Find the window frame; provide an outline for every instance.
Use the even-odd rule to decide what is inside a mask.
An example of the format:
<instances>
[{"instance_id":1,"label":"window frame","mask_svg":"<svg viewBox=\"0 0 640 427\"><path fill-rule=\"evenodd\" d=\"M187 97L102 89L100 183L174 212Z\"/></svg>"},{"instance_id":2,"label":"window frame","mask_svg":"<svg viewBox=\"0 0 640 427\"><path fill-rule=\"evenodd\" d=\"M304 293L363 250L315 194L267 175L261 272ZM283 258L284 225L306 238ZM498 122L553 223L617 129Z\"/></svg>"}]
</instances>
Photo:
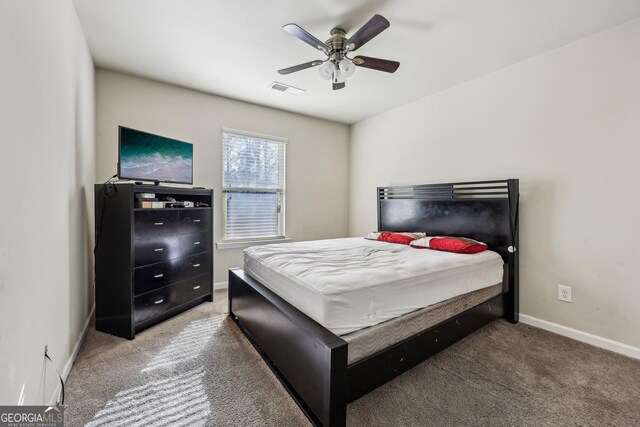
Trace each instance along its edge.
<instances>
[{"instance_id":1,"label":"window frame","mask_svg":"<svg viewBox=\"0 0 640 427\"><path fill-rule=\"evenodd\" d=\"M221 176L222 234L221 239L222 243L234 244L235 243L268 241L279 240L287 240L286 233L286 164L288 138L260 133L235 129L232 128L222 127L221 134ZM242 187L229 185L225 186L225 134L229 134L263 140L267 141L274 144L280 144L284 145L283 165L281 169L283 174L282 187L273 188L255 187ZM278 216L278 234L274 236L239 238L228 238L227 233L227 200L226 193L234 191L250 191L258 193L277 193L279 209Z\"/></svg>"}]
</instances>

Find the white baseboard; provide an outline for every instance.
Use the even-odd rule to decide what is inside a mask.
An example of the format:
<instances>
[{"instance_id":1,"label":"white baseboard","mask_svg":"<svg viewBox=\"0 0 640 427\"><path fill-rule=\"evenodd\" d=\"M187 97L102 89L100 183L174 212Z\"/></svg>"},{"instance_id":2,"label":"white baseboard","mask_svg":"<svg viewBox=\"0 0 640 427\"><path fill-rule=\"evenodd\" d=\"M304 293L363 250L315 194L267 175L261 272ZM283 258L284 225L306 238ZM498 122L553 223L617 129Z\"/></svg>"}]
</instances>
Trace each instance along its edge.
<instances>
[{"instance_id":1,"label":"white baseboard","mask_svg":"<svg viewBox=\"0 0 640 427\"><path fill-rule=\"evenodd\" d=\"M88 327L90 323L94 313L95 309L95 303L90 311L88 316L86 320L81 333L75 344L72 352L69 358L65 364L61 373L63 380L66 382L71 369L76 359L79 352L81 346L85 338L88 331ZM56 385L50 397L49 402L56 403L61 390L60 382L56 382Z\"/></svg>"},{"instance_id":2,"label":"white baseboard","mask_svg":"<svg viewBox=\"0 0 640 427\"><path fill-rule=\"evenodd\" d=\"M219 282L213 284L214 290L227 289L228 287L228 282Z\"/></svg>"},{"instance_id":3,"label":"white baseboard","mask_svg":"<svg viewBox=\"0 0 640 427\"><path fill-rule=\"evenodd\" d=\"M581 331L524 314L519 314L520 322L564 336L598 347L608 350L636 359L640 359L640 348L615 341L585 332Z\"/></svg>"}]
</instances>

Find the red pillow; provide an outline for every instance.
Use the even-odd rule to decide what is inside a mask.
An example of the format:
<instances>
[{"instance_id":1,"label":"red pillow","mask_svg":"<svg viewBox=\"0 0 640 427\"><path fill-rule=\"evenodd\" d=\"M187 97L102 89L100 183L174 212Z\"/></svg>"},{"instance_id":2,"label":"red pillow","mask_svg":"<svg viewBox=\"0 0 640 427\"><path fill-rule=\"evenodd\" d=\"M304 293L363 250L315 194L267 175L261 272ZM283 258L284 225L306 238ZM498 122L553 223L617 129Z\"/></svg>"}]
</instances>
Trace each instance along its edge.
<instances>
[{"instance_id":1,"label":"red pillow","mask_svg":"<svg viewBox=\"0 0 640 427\"><path fill-rule=\"evenodd\" d=\"M366 239L383 241L393 243L405 244L409 244L413 241L417 239L425 237L426 233L414 232L388 232L385 231L381 232L374 232L365 237Z\"/></svg>"},{"instance_id":2,"label":"red pillow","mask_svg":"<svg viewBox=\"0 0 640 427\"><path fill-rule=\"evenodd\" d=\"M412 241L410 245L417 248L425 248L449 252L467 254L471 254L481 252L488 249L488 246L484 243L472 239L461 237L438 236L436 237L426 237Z\"/></svg>"}]
</instances>

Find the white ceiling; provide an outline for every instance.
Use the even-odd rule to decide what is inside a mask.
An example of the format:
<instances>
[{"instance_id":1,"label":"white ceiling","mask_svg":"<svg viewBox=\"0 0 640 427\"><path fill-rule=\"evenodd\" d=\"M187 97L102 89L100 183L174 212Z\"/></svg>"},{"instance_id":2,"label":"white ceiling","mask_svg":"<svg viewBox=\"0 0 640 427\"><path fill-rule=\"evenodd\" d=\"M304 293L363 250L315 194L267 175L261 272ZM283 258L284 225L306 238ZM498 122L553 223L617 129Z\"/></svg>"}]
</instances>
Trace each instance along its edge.
<instances>
[{"instance_id":1,"label":"white ceiling","mask_svg":"<svg viewBox=\"0 0 640 427\"><path fill-rule=\"evenodd\" d=\"M346 123L352 123L464 82L640 16L640 0L293 0L102 0L74 0L75 5L96 65L237 99ZM362 55L395 60L402 64L394 75L361 68L348 80L345 90L332 91L330 82L321 79L315 67L285 76L277 74L278 69L321 58L322 54L282 30L283 24L296 23L323 41L327 39L331 28L339 25L351 34L377 12L392 22L389 28L356 52ZM307 90L304 94L297 96L277 92L267 88L274 80Z\"/></svg>"}]
</instances>

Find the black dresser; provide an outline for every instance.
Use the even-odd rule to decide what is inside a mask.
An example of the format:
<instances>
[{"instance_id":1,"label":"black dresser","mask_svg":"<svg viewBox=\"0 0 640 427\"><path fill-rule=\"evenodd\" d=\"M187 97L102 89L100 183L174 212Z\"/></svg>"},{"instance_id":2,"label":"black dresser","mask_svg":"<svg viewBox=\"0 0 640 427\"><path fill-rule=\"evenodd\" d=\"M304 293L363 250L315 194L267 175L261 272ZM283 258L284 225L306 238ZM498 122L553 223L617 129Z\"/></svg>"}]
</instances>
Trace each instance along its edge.
<instances>
[{"instance_id":1,"label":"black dresser","mask_svg":"<svg viewBox=\"0 0 640 427\"><path fill-rule=\"evenodd\" d=\"M95 260L96 329L118 336L133 339L136 333L200 303L213 300L213 273L212 232L213 228L212 189L192 189L130 184L96 184L95 189L95 217L96 237ZM141 193L153 193L160 201L170 197L178 202L186 201L205 205L209 207L169 208L136 208L136 198Z\"/></svg>"}]
</instances>

